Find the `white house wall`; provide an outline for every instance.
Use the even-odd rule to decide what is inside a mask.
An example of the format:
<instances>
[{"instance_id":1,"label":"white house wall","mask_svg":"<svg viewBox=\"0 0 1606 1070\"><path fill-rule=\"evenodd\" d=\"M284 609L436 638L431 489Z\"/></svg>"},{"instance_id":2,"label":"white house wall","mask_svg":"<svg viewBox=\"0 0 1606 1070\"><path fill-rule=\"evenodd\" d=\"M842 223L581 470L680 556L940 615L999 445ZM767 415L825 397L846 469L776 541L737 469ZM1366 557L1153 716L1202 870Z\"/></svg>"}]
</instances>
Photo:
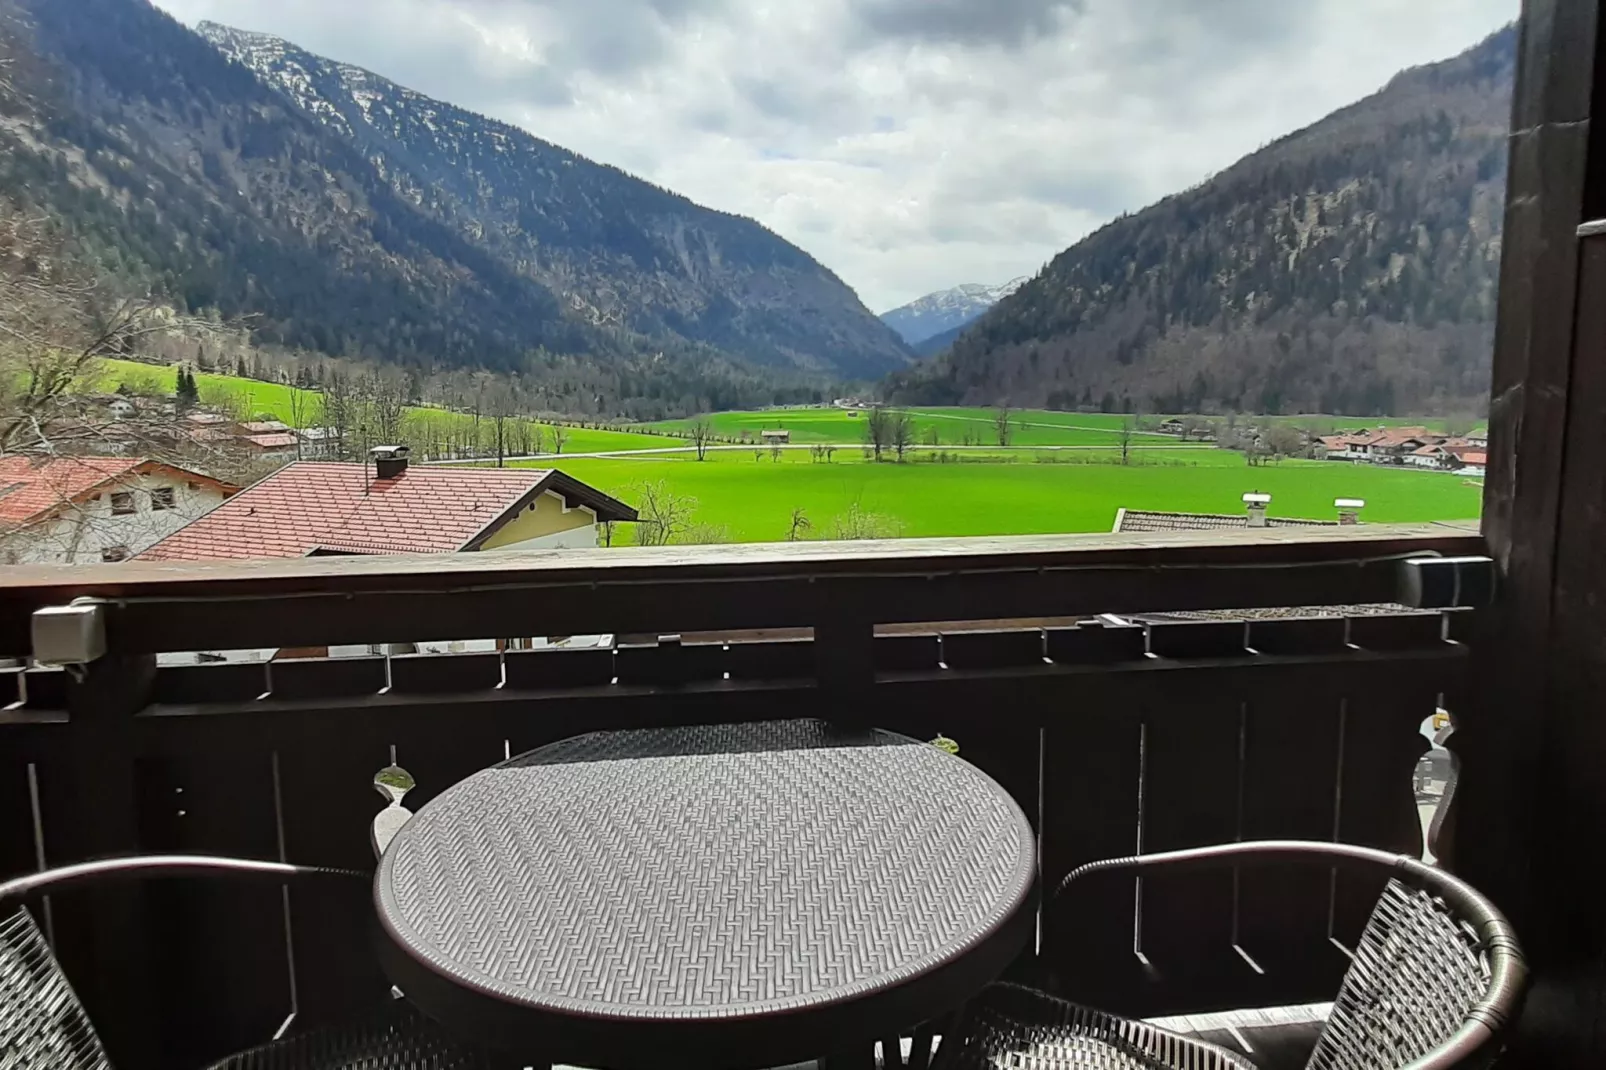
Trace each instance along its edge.
<instances>
[{"instance_id":1,"label":"white house wall","mask_svg":"<svg viewBox=\"0 0 1606 1070\"><path fill-rule=\"evenodd\" d=\"M595 523L490 549L483 552L493 553L516 550L555 548L597 548L599 544L599 529Z\"/></svg>"},{"instance_id":2,"label":"white house wall","mask_svg":"<svg viewBox=\"0 0 1606 1070\"><path fill-rule=\"evenodd\" d=\"M130 476L100 492L95 499L67 506L61 516L20 531L0 543L0 559L9 564L42 563L100 563L104 550L124 546L132 557L223 503L224 495L212 484L200 482L193 489L182 475L157 472L148 475ZM111 493L125 491L134 493L135 513L120 516L112 514ZM151 491L165 487L174 489L174 508L164 510L152 509Z\"/></svg>"}]
</instances>

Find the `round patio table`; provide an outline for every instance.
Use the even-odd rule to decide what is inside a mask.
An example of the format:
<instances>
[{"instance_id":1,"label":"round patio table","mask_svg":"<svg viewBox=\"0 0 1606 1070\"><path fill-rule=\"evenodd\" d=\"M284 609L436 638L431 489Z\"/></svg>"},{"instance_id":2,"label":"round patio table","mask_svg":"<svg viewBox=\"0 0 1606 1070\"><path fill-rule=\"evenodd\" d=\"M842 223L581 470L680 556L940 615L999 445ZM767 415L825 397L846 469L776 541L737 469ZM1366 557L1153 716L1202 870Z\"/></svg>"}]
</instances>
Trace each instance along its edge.
<instances>
[{"instance_id":1,"label":"round patio table","mask_svg":"<svg viewBox=\"0 0 1606 1070\"><path fill-rule=\"evenodd\" d=\"M1021 809L996 782L959 757L897 734L809 720L593 733L543 747L468 777L427 804L394 836L374 878L382 958L392 980L420 1009L463 1035L534 1060L618 1069L773 1066L867 1045L956 1008L1004 970L1032 931L1033 833Z\"/></svg>"}]
</instances>

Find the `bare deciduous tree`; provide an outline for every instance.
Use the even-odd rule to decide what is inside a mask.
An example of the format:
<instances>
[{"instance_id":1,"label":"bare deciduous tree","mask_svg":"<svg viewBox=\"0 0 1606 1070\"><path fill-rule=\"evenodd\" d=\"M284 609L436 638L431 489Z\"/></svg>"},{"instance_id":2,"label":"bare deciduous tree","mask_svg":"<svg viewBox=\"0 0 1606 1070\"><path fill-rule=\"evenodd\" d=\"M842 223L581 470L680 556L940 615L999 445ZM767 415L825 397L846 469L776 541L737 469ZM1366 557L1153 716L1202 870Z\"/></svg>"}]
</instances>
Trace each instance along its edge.
<instances>
[{"instance_id":1,"label":"bare deciduous tree","mask_svg":"<svg viewBox=\"0 0 1606 1070\"><path fill-rule=\"evenodd\" d=\"M562 455L563 449L569 438L568 429L560 424L553 424L550 429L550 435L553 447L553 452L558 455Z\"/></svg>"},{"instance_id":2,"label":"bare deciduous tree","mask_svg":"<svg viewBox=\"0 0 1606 1070\"><path fill-rule=\"evenodd\" d=\"M874 460L879 462L882 458L883 452L892 445L892 427L894 412L880 405L870 408L865 426L866 440L871 449Z\"/></svg>"},{"instance_id":3,"label":"bare deciduous tree","mask_svg":"<svg viewBox=\"0 0 1606 1070\"><path fill-rule=\"evenodd\" d=\"M1275 459L1298 455L1306 449L1305 438L1298 429L1287 423L1275 423L1267 429L1262 437L1265 451Z\"/></svg>"},{"instance_id":4,"label":"bare deciduous tree","mask_svg":"<svg viewBox=\"0 0 1606 1070\"><path fill-rule=\"evenodd\" d=\"M664 480L641 483L637 489L639 500L636 528L637 544L644 546L659 546L668 545L687 529L697 503L696 498L675 493Z\"/></svg>"},{"instance_id":5,"label":"bare deciduous tree","mask_svg":"<svg viewBox=\"0 0 1606 1070\"><path fill-rule=\"evenodd\" d=\"M791 542L800 541L812 527L812 523L807 516L805 510L801 508L794 508L791 513L788 530L787 541Z\"/></svg>"},{"instance_id":6,"label":"bare deciduous tree","mask_svg":"<svg viewBox=\"0 0 1606 1070\"><path fill-rule=\"evenodd\" d=\"M367 376L364 385L364 398L369 417L368 426L375 439L372 445L391 445L401 443L403 415L406 407L407 393L405 377L391 369L374 372Z\"/></svg>"},{"instance_id":7,"label":"bare deciduous tree","mask_svg":"<svg viewBox=\"0 0 1606 1070\"><path fill-rule=\"evenodd\" d=\"M685 529L674 541L680 544L691 545L705 545L726 544L734 541L728 526L702 522L689 524Z\"/></svg>"},{"instance_id":8,"label":"bare deciduous tree","mask_svg":"<svg viewBox=\"0 0 1606 1070\"><path fill-rule=\"evenodd\" d=\"M695 448L697 460L705 460L709 445L712 441L714 433L711 421L705 416L699 416L692 423L689 430L689 436Z\"/></svg>"},{"instance_id":9,"label":"bare deciduous tree","mask_svg":"<svg viewBox=\"0 0 1606 1070\"><path fill-rule=\"evenodd\" d=\"M99 358L133 354L144 340L161 335L204 334L217 330L217 325L201 317L179 316L153 296L118 296L98 274L73 257L63 234L41 217L29 215L11 203L0 203L0 453L42 445L48 448L42 424L61 398L80 383L92 379Z\"/></svg>"},{"instance_id":10,"label":"bare deciduous tree","mask_svg":"<svg viewBox=\"0 0 1606 1070\"><path fill-rule=\"evenodd\" d=\"M350 455L353 448L352 434L356 429L358 417L351 376L336 366L330 370L323 381L322 400L323 410L322 423L325 431L332 441L326 443L328 454L335 458L344 458Z\"/></svg>"},{"instance_id":11,"label":"bare deciduous tree","mask_svg":"<svg viewBox=\"0 0 1606 1070\"><path fill-rule=\"evenodd\" d=\"M833 520L832 537L838 540L858 540L896 538L899 530L897 523L888 517L865 511L858 501L849 504L848 509Z\"/></svg>"},{"instance_id":12,"label":"bare deciduous tree","mask_svg":"<svg viewBox=\"0 0 1606 1070\"><path fill-rule=\"evenodd\" d=\"M907 450L914 443L914 426L913 419L907 412L900 411L890 414L890 446L894 451L898 461L903 461Z\"/></svg>"},{"instance_id":13,"label":"bare deciduous tree","mask_svg":"<svg viewBox=\"0 0 1606 1070\"><path fill-rule=\"evenodd\" d=\"M315 404L316 394L293 387L289 391L288 405L291 425L295 432L297 443L297 460L302 459L303 453L302 445L303 441L302 430L309 426L308 422Z\"/></svg>"},{"instance_id":14,"label":"bare deciduous tree","mask_svg":"<svg viewBox=\"0 0 1606 1070\"><path fill-rule=\"evenodd\" d=\"M1011 421L1012 411L1008 405L1000 405L993 413L993 424L998 446L1009 447L1013 431Z\"/></svg>"},{"instance_id":15,"label":"bare deciduous tree","mask_svg":"<svg viewBox=\"0 0 1606 1070\"><path fill-rule=\"evenodd\" d=\"M1123 420L1118 432L1118 439L1122 465L1128 465L1130 461L1131 444L1136 427L1136 416L1128 415Z\"/></svg>"}]
</instances>

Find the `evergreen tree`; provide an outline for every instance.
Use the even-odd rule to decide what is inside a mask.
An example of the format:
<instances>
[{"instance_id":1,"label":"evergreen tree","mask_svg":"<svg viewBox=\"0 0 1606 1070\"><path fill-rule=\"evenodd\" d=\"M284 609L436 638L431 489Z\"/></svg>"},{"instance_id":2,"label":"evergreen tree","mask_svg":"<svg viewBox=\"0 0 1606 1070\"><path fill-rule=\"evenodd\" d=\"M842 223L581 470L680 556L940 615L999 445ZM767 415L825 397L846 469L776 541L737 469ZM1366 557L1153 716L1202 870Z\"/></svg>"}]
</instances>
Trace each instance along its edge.
<instances>
[{"instance_id":1,"label":"evergreen tree","mask_svg":"<svg viewBox=\"0 0 1606 1070\"><path fill-rule=\"evenodd\" d=\"M199 403L198 389L194 373L181 364L177 374L175 397L178 410L182 412L192 409Z\"/></svg>"}]
</instances>

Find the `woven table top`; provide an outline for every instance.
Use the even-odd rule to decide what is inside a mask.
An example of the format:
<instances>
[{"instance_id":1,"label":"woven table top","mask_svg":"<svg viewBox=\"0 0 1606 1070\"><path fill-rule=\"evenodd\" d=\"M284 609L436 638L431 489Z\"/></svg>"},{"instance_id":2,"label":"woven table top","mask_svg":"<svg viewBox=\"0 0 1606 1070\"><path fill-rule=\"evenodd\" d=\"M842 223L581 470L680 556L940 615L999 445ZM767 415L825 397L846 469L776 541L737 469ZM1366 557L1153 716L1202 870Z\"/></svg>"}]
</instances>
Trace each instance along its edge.
<instances>
[{"instance_id":1,"label":"woven table top","mask_svg":"<svg viewBox=\"0 0 1606 1070\"><path fill-rule=\"evenodd\" d=\"M816 720L591 734L549 746L473 775L426 804L391 841L376 876L376 898L385 930L407 958L460 991L512 1009L628 1024L752 1019L862 1004L941 968L952 974L1026 906L1034 876L1033 830L1009 794L972 765L929 745L881 731L840 729ZM976 991L1001 968L994 962L982 976L955 982Z\"/></svg>"}]
</instances>

